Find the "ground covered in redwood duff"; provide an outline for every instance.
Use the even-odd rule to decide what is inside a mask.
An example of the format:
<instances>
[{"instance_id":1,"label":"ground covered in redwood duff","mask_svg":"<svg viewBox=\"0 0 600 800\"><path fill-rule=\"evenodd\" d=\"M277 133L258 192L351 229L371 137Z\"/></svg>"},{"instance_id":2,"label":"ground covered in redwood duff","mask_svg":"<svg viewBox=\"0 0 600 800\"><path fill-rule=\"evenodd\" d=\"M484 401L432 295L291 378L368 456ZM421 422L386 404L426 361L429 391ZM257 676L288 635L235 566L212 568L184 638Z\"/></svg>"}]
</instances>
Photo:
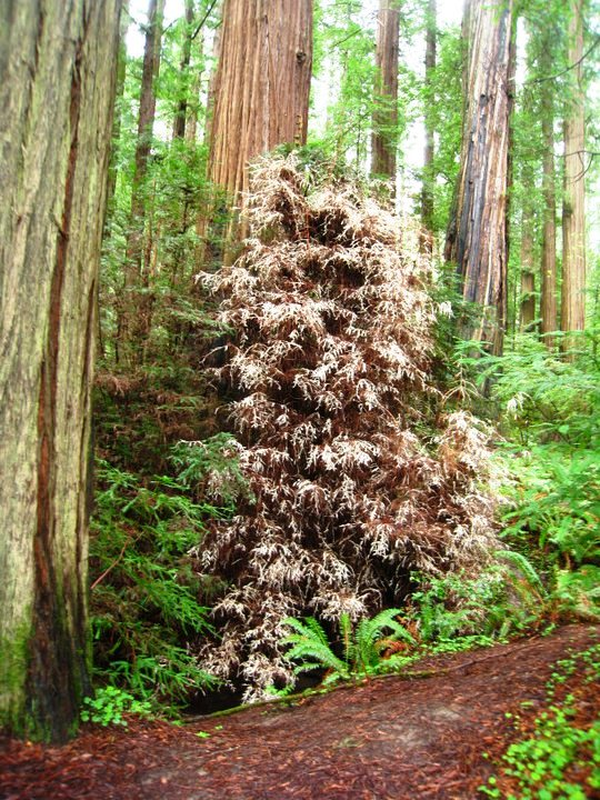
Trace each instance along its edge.
<instances>
[{"instance_id":1,"label":"ground covered in redwood duff","mask_svg":"<svg viewBox=\"0 0 600 800\"><path fill-rule=\"evenodd\" d=\"M69 800L78 798L147 800L249 800L318 799L413 800L417 798L477 798L477 788L491 773L490 761L500 756L510 741L529 729L546 704L545 685L553 671L553 665L572 651L579 651L600 639L599 626L567 626L550 636L518 641L504 646L433 659L410 667L411 677L389 676L303 700L295 706L262 705L231 716L196 719L179 728L162 722L132 721L128 729L85 728L76 741L62 748L50 748L0 739L0 797L5 800ZM582 696L587 713L597 713L600 702L600 687L587 685ZM570 678L565 691L584 691L577 674ZM519 713L519 735L507 714Z\"/></svg>"}]
</instances>

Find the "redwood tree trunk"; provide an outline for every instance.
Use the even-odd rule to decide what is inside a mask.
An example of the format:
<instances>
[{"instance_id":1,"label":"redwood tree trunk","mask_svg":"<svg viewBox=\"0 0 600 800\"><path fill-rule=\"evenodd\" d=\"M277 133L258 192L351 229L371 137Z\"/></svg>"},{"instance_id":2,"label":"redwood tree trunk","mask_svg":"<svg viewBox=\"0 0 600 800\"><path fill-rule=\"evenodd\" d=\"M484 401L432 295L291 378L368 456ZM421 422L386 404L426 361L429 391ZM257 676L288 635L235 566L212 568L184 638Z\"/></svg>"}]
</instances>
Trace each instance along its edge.
<instances>
[{"instance_id":1,"label":"redwood tree trunk","mask_svg":"<svg viewBox=\"0 0 600 800\"><path fill-rule=\"evenodd\" d=\"M113 198L116 189L118 168L117 159L117 145L119 141L121 129L121 109L125 85L127 62L127 56L126 37L130 20L128 10L129 0L123 0L120 18L116 84L115 97L115 111L113 123L111 157L109 164L107 198L108 212L110 216Z\"/></svg>"},{"instance_id":2,"label":"redwood tree trunk","mask_svg":"<svg viewBox=\"0 0 600 800\"><path fill-rule=\"evenodd\" d=\"M194 0L186 0L185 5L185 22L186 26L182 48L180 67L179 96L173 124L173 139L184 139L186 132L187 111L188 107L189 79L188 73L190 65L194 17Z\"/></svg>"},{"instance_id":3,"label":"redwood tree trunk","mask_svg":"<svg viewBox=\"0 0 600 800\"><path fill-rule=\"evenodd\" d=\"M543 80L540 84L540 102L542 121L543 158L542 169L543 219L541 263L541 299L540 303L541 331L545 345L551 349L554 345L554 337L547 335L558 330L557 283L556 245L556 199L554 141L554 104L552 83L548 80ZM542 48L540 63L542 76L550 76L552 71L551 43L547 35Z\"/></svg>"},{"instance_id":4,"label":"redwood tree trunk","mask_svg":"<svg viewBox=\"0 0 600 800\"><path fill-rule=\"evenodd\" d=\"M44 739L63 740L76 728L81 698L89 689L87 603L88 500L90 425L90 389L93 367L95 295L105 201L114 90L120 0L21 0L17 3L0 4L0 141L0 167L3 201L0 207L0 513L2 520L0 548L0 724L13 733Z\"/></svg>"},{"instance_id":5,"label":"redwood tree trunk","mask_svg":"<svg viewBox=\"0 0 600 800\"><path fill-rule=\"evenodd\" d=\"M433 172L434 150L434 136L435 132L434 117L435 98L433 94L433 76L436 65L436 44L437 36L436 13L436 0L428 0L426 26L425 86L425 100L424 117L425 139L423 177L421 197L421 221L426 234L422 238L422 244L426 245L426 249L431 250L431 235L433 228L433 189L436 177Z\"/></svg>"},{"instance_id":6,"label":"redwood tree trunk","mask_svg":"<svg viewBox=\"0 0 600 800\"><path fill-rule=\"evenodd\" d=\"M377 76L375 88L375 110L373 116L372 153L371 174L394 179L396 174L396 158L398 111L398 74L399 52L399 0L380 0L377 26L376 49L376 60Z\"/></svg>"},{"instance_id":7,"label":"redwood tree trunk","mask_svg":"<svg viewBox=\"0 0 600 800\"><path fill-rule=\"evenodd\" d=\"M214 85L214 103L210 134L209 170L212 181L227 190L236 203L241 201L241 193L248 190L248 162L255 157L270 150L279 143L306 143L312 55L312 0L224 0L219 62Z\"/></svg>"},{"instance_id":8,"label":"redwood tree trunk","mask_svg":"<svg viewBox=\"0 0 600 800\"><path fill-rule=\"evenodd\" d=\"M575 66L572 72L572 95L569 110L564 123L564 142L565 152L563 217L562 221L563 235L563 276L561 290L561 331L583 331L585 327L585 286L586 264L585 239L585 163L584 96L582 66L583 48L583 0L572 0L569 33L568 64ZM564 349L569 349L575 342L572 336L563 340Z\"/></svg>"},{"instance_id":9,"label":"redwood tree trunk","mask_svg":"<svg viewBox=\"0 0 600 800\"><path fill-rule=\"evenodd\" d=\"M535 318L536 305L535 300L534 242L534 210L531 203L525 197L522 216L521 251L521 290L520 323L522 331L530 331Z\"/></svg>"},{"instance_id":10,"label":"redwood tree trunk","mask_svg":"<svg viewBox=\"0 0 600 800\"><path fill-rule=\"evenodd\" d=\"M466 11L468 22L467 34L469 49L465 116L455 215L449 226L446 253L450 260L456 262L462 279L464 299L479 305L482 311L481 320L475 324L465 323L463 331L465 337L491 342L494 352L501 352L506 313L507 253L506 221L510 101L509 80L510 44L512 20L512 0L501 3L490 3L485 0L467 0Z\"/></svg>"},{"instance_id":11,"label":"redwood tree trunk","mask_svg":"<svg viewBox=\"0 0 600 800\"><path fill-rule=\"evenodd\" d=\"M144 231L146 215L146 200L145 183L149 157L151 152L156 104L156 80L159 74L163 15L165 0L150 0L148 11L148 24L146 30L135 158L129 230L126 247L125 282L123 295L120 303L117 342L117 361L130 368L138 361L141 343L148 333L151 300L147 291L140 295L140 288L148 288L148 270L143 268L144 244Z\"/></svg>"}]
</instances>

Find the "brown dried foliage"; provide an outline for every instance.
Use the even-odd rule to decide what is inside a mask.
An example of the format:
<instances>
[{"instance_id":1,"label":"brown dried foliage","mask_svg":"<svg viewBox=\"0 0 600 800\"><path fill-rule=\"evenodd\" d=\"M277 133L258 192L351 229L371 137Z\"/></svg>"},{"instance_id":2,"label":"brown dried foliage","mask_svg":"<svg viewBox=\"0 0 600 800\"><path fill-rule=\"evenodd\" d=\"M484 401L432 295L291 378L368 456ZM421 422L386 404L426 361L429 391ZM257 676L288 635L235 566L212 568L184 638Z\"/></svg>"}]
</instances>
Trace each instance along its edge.
<instances>
[{"instance_id":1,"label":"brown dried foliage","mask_svg":"<svg viewBox=\"0 0 600 800\"><path fill-rule=\"evenodd\" d=\"M348 183L319 189L307 196L302 177L293 160L264 160L255 170L250 208L253 237L235 265L200 279L207 290L221 299L220 320L235 331L223 367L213 369L215 379L235 398L226 408L238 441L238 455L254 499L241 499L235 519L214 524L200 553L205 571L225 577L230 586L214 607L222 638L204 647L205 667L221 677L244 684L247 699L259 698L269 684L289 683L293 677L281 651L282 621L288 615L312 614L333 622L346 611L354 620L388 605L401 603L409 590L412 570L433 574L461 568L474 569L486 561L493 541L490 498L477 487L486 470L485 432L465 412L439 416L439 394L430 382L432 327L437 312L424 287L417 238L399 230L398 220ZM218 501L219 486L216 480L212 489ZM430 435L417 435L429 425ZM437 414L438 432L432 426Z\"/></svg>"}]
</instances>

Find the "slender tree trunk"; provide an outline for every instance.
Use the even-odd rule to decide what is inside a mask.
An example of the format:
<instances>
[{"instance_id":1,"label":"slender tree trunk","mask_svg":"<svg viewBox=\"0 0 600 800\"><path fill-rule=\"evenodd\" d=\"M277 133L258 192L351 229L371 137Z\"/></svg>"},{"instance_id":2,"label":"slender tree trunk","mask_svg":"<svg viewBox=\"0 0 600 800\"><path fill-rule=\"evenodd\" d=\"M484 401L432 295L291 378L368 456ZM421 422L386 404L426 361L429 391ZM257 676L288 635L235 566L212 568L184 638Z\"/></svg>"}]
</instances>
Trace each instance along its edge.
<instances>
[{"instance_id":1,"label":"slender tree trunk","mask_svg":"<svg viewBox=\"0 0 600 800\"><path fill-rule=\"evenodd\" d=\"M188 105L187 114L187 119L185 131L185 140L189 143L197 143L198 139L198 113L199 109L202 80L203 73L199 66L194 74L191 84L190 93L192 100Z\"/></svg>"},{"instance_id":2,"label":"slender tree trunk","mask_svg":"<svg viewBox=\"0 0 600 800\"><path fill-rule=\"evenodd\" d=\"M179 139L183 140L185 137L189 96L189 78L188 74L190 65L193 29L194 17L194 0L185 0L185 22L186 26L182 50L180 65L180 77L179 96L173 126L173 139Z\"/></svg>"},{"instance_id":3,"label":"slender tree trunk","mask_svg":"<svg viewBox=\"0 0 600 800\"><path fill-rule=\"evenodd\" d=\"M279 143L306 143L312 57L312 0L253 0L252 4L244 0L224 0L220 53L214 88L214 105L210 130L210 146L209 167L211 181L226 190L236 203L243 206L243 194L248 188L248 162L255 157L270 150Z\"/></svg>"},{"instance_id":4,"label":"slender tree trunk","mask_svg":"<svg viewBox=\"0 0 600 800\"><path fill-rule=\"evenodd\" d=\"M508 143L507 164L505 222L505 240L506 288L503 306L498 308L498 314L501 327L505 333L508 329L508 299L509 283L508 268L512 239L511 211L514 177L514 138L513 113L515 98L517 59L517 34L516 17L512 18L509 48L509 59L507 91L508 97L509 136ZM516 333L518 321L517 296L517 281L513 282L513 338ZM502 347L502 342L500 342L500 350Z\"/></svg>"},{"instance_id":5,"label":"slender tree trunk","mask_svg":"<svg viewBox=\"0 0 600 800\"><path fill-rule=\"evenodd\" d=\"M90 479L90 389L93 367L95 294L104 214L118 40L119 0L62 0L58 2L22 1L0 5L0 166L3 200L0 209L0 514L3 523L0 541L0 724L10 732L34 738L62 741L76 730L81 699L89 689L89 641L87 619L88 483Z\"/></svg>"},{"instance_id":6,"label":"slender tree trunk","mask_svg":"<svg viewBox=\"0 0 600 800\"><path fill-rule=\"evenodd\" d=\"M148 12L148 24L146 30L136 148L129 230L126 247L125 282L120 311L117 338L117 361L130 368L137 360L137 346L149 329L150 299L147 292L141 297L139 289L148 283L147 271L143 272L144 233L146 210L145 182L152 143L156 103L156 81L159 72L163 14L165 0L150 0Z\"/></svg>"},{"instance_id":7,"label":"slender tree trunk","mask_svg":"<svg viewBox=\"0 0 600 800\"><path fill-rule=\"evenodd\" d=\"M524 332L532 332L534 322L536 318L535 246L536 236L536 209L532 191L535 182L534 169L531 161L526 160L522 166L521 179L524 190L521 217L520 277L520 329ZM532 101L531 93L526 93L524 99L524 105L530 105Z\"/></svg>"},{"instance_id":8,"label":"slender tree trunk","mask_svg":"<svg viewBox=\"0 0 600 800\"><path fill-rule=\"evenodd\" d=\"M139 245L141 241L140 223L143 228L144 202L142 188L146 176L149 157L151 151L156 104L156 82L160 66L160 53L162 34L162 23L165 0L150 0L146 33L142 77L134 174L132 194L132 228L136 234L128 244L128 256L136 262L139 270L140 256Z\"/></svg>"},{"instance_id":9,"label":"slender tree trunk","mask_svg":"<svg viewBox=\"0 0 600 800\"><path fill-rule=\"evenodd\" d=\"M435 127L434 116L435 98L433 94L433 77L436 66L437 25L436 18L436 0L428 0L426 26L425 84L425 97L424 118L425 140L423 173L421 197L421 222L425 233L422 237L422 246L431 253L433 223L434 201L434 195L433 191L436 177L433 171L434 153L434 141Z\"/></svg>"},{"instance_id":10,"label":"slender tree trunk","mask_svg":"<svg viewBox=\"0 0 600 800\"><path fill-rule=\"evenodd\" d=\"M562 219L563 239L563 272L561 292L561 330L565 332L585 330L585 293L586 263L585 228L585 163L584 96L582 63L583 53L583 0L572 0L569 30L568 64L575 65L572 71L572 95L564 125L564 141L565 153L563 215ZM577 341L572 337L564 337L563 348L568 351Z\"/></svg>"},{"instance_id":11,"label":"slender tree trunk","mask_svg":"<svg viewBox=\"0 0 600 800\"><path fill-rule=\"evenodd\" d=\"M112 137L111 157L109 166L107 196L108 213L110 216L112 203L116 188L118 168L117 159L117 145L119 141L121 126L121 108L124 92L127 62L126 36L130 20L128 12L129 0L124 0L121 11L119 31L119 43L115 94L116 98Z\"/></svg>"},{"instance_id":12,"label":"slender tree trunk","mask_svg":"<svg viewBox=\"0 0 600 800\"><path fill-rule=\"evenodd\" d=\"M506 224L510 98L509 81L509 58L512 21L512 0L501 3L489 3L484 0L468 0L466 8L469 42L467 101L455 213L448 230L446 253L450 260L456 262L462 280L464 299L479 305L482 310L481 322L464 324L463 333L465 337L491 342L494 352L501 352L504 332L507 282L507 235Z\"/></svg>"},{"instance_id":13,"label":"slender tree trunk","mask_svg":"<svg viewBox=\"0 0 600 800\"><path fill-rule=\"evenodd\" d=\"M520 270L521 297L520 312L520 326L522 331L531 331L535 318L535 281L534 258L534 233L535 217L533 204L527 195L524 199L522 214L522 225L520 259L521 263ZM527 170L528 177L533 170ZM531 174L530 179L533 185L533 175Z\"/></svg>"},{"instance_id":14,"label":"slender tree trunk","mask_svg":"<svg viewBox=\"0 0 600 800\"><path fill-rule=\"evenodd\" d=\"M375 89L375 110L373 115L372 153L371 174L385 177L394 180L396 175L396 163L398 108L399 23L400 21L399 0L380 0L377 24L376 51L376 61L377 75Z\"/></svg>"},{"instance_id":15,"label":"slender tree trunk","mask_svg":"<svg viewBox=\"0 0 600 800\"><path fill-rule=\"evenodd\" d=\"M554 337L548 335L558 330L557 283L556 242L556 197L554 143L554 107L553 86L549 80L543 80L540 84L540 102L542 122L542 137L543 151L542 174L543 215L541 262L541 300L540 304L541 330L545 344L551 349L554 347ZM540 62L542 77L551 75L553 61L551 51L552 45L547 35L543 41Z\"/></svg>"},{"instance_id":16,"label":"slender tree trunk","mask_svg":"<svg viewBox=\"0 0 600 800\"><path fill-rule=\"evenodd\" d=\"M216 262L221 260L222 248L216 256L211 240L215 226L215 218L218 214L219 199L224 190L209 185L209 193L205 201L201 206L196 218L195 229L197 243L195 247L194 258L194 263L197 270L203 270L212 269ZM206 118L204 130L204 140L210 143L212 122L214 114L216 94L218 66L220 59L223 26L222 21L222 0L218 5L218 12L221 23L215 31L212 48L213 61L217 66L212 69L209 79L206 108ZM212 171L210 157L207 166L207 176L210 180Z\"/></svg>"},{"instance_id":17,"label":"slender tree trunk","mask_svg":"<svg viewBox=\"0 0 600 800\"><path fill-rule=\"evenodd\" d=\"M203 76L204 58L204 49L205 45L202 31L199 30L192 44L192 53L191 57L192 69L192 76L187 108L187 119L185 131L185 138L188 143L197 143L199 136L198 126L199 112L202 103L201 96ZM218 36L218 30L215 34L216 39ZM208 105L208 99L205 104Z\"/></svg>"}]
</instances>

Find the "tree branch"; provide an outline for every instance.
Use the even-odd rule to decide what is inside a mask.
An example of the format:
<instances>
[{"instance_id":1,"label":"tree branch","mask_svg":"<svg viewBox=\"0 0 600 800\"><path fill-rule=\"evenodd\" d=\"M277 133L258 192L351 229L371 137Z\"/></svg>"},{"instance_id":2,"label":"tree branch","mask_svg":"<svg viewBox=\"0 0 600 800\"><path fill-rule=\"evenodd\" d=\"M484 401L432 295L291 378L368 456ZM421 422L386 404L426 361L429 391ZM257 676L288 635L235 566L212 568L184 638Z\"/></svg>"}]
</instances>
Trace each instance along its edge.
<instances>
[{"instance_id":1,"label":"tree branch","mask_svg":"<svg viewBox=\"0 0 600 800\"><path fill-rule=\"evenodd\" d=\"M204 16L198 25L191 37L191 41L194 41L200 31L206 22L216 4L217 0L212 0Z\"/></svg>"},{"instance_id":2,"label":"tree branch","mask_svg":"<svg viewBox=\"0 0 600 800\"><path fill-rule=\"evenodd\" d=\"M600 36L597 36L593 43L585 53L575 62L561 71L552 75L539 78L533 78L524 82L524 85L541 83L547 81L556 79L577 68L593 51L600 43Z\"/></svg>"}]
</instances>

